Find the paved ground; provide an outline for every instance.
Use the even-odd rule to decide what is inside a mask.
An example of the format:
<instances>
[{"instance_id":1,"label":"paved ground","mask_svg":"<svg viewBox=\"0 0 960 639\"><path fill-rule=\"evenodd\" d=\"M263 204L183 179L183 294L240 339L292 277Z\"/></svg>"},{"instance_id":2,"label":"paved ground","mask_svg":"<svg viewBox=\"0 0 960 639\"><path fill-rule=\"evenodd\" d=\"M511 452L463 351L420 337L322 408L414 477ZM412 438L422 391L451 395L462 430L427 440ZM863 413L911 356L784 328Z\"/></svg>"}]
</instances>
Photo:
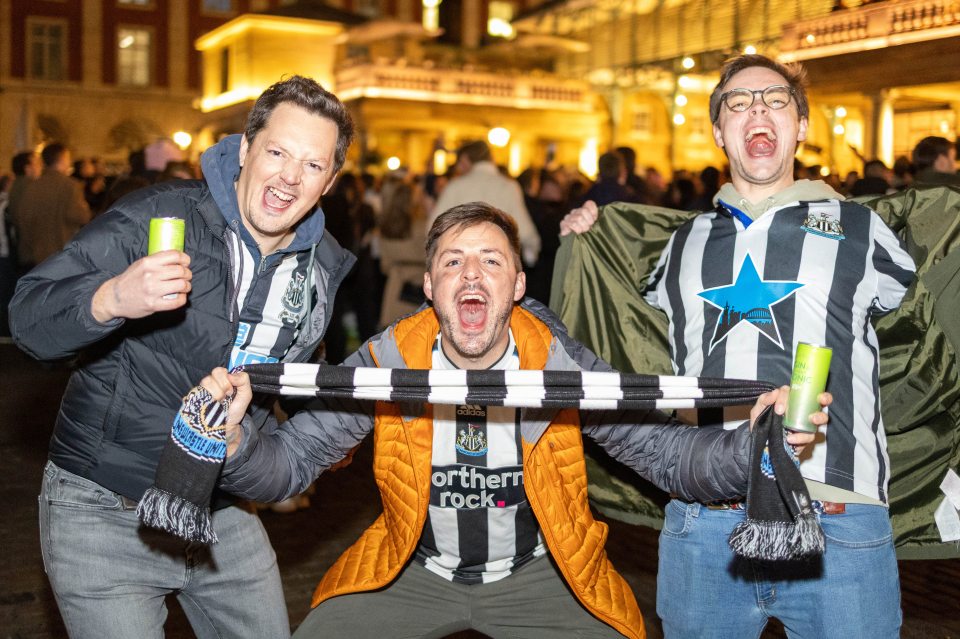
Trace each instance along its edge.
<instances>
[{"instance_id":1,"label":"paved ground","mask_svg":"<svg viewBox=\"0 0 960 639\"><path fill-rule=\"evenodd\" d=\"M0 639L46 639L66 636L43 572L36 529L36 496L51 425L67 376L65 370L40 366L8 344L0 344L0 477L0 499L8 516L0 518ZM350 467L319 480L312 507L286 516L267 511L262 515L278 554L292 626L296 626L308 610L310 594L323 572L379 513L379 503L369 470L369 446ZM933 562L900 562L904 615L903 638L960 639L960 560ZM645 616L650 639L662 637L654 610L657 537L654 531L612 521L608 549L614 563L631 584ZM168 638L191 638L191 631L174 603L167 624ZM783 637L781 628L770 628L763 638ZM476 639L483 636L464 632L458 639Z\"/></svg>"}]
</instances>

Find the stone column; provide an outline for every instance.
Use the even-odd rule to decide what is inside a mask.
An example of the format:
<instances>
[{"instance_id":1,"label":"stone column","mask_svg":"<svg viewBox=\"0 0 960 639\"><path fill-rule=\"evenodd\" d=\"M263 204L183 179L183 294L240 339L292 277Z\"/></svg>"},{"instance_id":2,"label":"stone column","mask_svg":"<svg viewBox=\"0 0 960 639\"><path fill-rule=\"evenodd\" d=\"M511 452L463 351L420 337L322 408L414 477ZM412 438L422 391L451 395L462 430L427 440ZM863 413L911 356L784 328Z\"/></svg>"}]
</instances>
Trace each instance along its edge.
<instances>
[{"instance_id":1,"label":"stone column","mask_svg":"<svg viewBox=\"0 0 960 639\"><path fill-rule=\"evenodd\" d=\"M193 49L193 43L189 38L189 31L188 18L190 10L187 0L170 0L168 18L169 31L168 52L168 73L169 87L172 92L188 91L187 69L191 62L190 53Z\"/></svg>"},{"instance_id":2,"label":"stone column","mask_svg":"<svg viewBox=\"0 0 960 639\"><path fill-rule=\"evenodd\" d=\"M103 46L117 46L117 42L104 42L102 35L102 10L103 2L99 0L84 0L81 13L82 25L82 33L81 40L82 52L81 85L85 88L94 88L102 85L102 74Z\"/></svg>"},{"instance_id":3,"label":"stone column","mask_svg":"<svg viewBox=\"0 0 960 639\"><path fill-rule=\"evenodd\" d=\"M481 19L481 0L463 0L463 12L462 16L463 36L463 40L462 44L465 48L472 49L479 47L482 37L486 30L486 25Z\"/></svg>"},{"instance_id":4,"label":"stone column","mask_svg":"<svg viewBox=\"0 0 960 639\"><path fill-rule=\"evenodd\" d=\"M869 95L870 105L869 122L865 132L864 156L868 159L878 159L882 161L889 167L893 167L894 157L894 149L893 100L895 96L895 90L885 89L877 93Z\"/></svg>"}]
</instances>

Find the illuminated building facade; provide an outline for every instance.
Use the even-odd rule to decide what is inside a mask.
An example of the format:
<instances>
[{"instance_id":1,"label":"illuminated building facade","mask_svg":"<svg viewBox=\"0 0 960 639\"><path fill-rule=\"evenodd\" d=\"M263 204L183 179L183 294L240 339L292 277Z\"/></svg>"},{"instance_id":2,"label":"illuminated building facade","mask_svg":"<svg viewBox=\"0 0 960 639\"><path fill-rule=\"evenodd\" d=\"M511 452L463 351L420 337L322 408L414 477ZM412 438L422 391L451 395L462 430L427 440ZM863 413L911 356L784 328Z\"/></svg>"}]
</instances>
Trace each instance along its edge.
<instances>
[{"instance_id":1,"label":"illuminated building facade","mask_svg":"<svg viewBox=\"0 0 960 639\"><path fill-rule=\"evenodd\" d=\"M862 159L880 158L890 167L895 157L909 154L918 140L930 134L956 139L960 110L960 50L960 5L951 0L884 0L867 3L849 0L553 0L521 15L513 23L518 32L563 38L589 45L589 50L558 55L554 66L559 73L588 78L610 105L614 143L636 148L640 162L666 172L676 168L698 169L710 164L721 167L725 158L714 147L708 115L708 98L723 60L736 53L750 50L786 61L803 61L811 75L809 137L798 153L805 165L821 165L841 174L862 168Z\"/></svg>"},{"instance_id":2,"label":"illuminated building facade","mask_svg":"<svg viewBox=\"0 0 960 639\"><path fill-rule=\"evenodd\" d=\"M197 37L244 12L280 5L280 0L0 0L0 166L7 171L12 154L56 139L70 145L76 155L96 155L121 165L130 151L178 132L192 133L200 127L202 118L194 103L200 94L201 74L200 56L193 46Z\"/></svg>"},{"instance_id":3,"label":"illuminated building facade","mask_svg":"<svg viewBox=\"0 0 960 639\"><path fill-rule=\"evenodd\" d=\"M350 158L354 165L385 166L388 158L417 171L449 164L448 152L466 139L493 139L495 159L513 172L550 161L593 171L596 156L612 145L635 147L640 161L665 173L725 163L713 142L706 103L723 59L748 47L783 60L802 60L812 74L810 139L799 151L804 164L820 164L840 173L861 168L860 159L878 157L889 165L927 134L956 138L960 108L960 10L955 0L735 0L329 0L0 0L0 163L17 151L54 139L65 140L76 152L122 162L129 151L178 131L190 133L192 158L222 133L239 131L252 97L285 73L303 73L318 78L345 99L356 117L361 133Z\"/></svg>"},{"instance_id":4,"label":"illuminated building facade","mask_svg":"<svg viewBox=\"0 0 960 639\"><path fill-rule=\"evenodd\" d=\"M252 99L283 72L310 75L328 86L348 105L358 125L359 136L349 155L350 166L381 170L393 164L419 171L445 172L453 160L452 151L465 140L489 139L495 160L515 175L531 164L553 162L593 169L598 148L610 142L609 116L603 101L585 80L559 76L543 69L553 55L544 55L544 48L555 48L559 44L540 37L513 38L509 20L513 10L497 15L502 2L483 0L479 2L398 2L359 6L364 15L335 8L323 3L302 1L276 9L242 15L199 38L196 44L203 56L204 78L201 106L207 124L201 139L211 141L221 134L239 130ZM429 13L430 5L439 10L438 16Z\"/></svg>"}]
</instances>

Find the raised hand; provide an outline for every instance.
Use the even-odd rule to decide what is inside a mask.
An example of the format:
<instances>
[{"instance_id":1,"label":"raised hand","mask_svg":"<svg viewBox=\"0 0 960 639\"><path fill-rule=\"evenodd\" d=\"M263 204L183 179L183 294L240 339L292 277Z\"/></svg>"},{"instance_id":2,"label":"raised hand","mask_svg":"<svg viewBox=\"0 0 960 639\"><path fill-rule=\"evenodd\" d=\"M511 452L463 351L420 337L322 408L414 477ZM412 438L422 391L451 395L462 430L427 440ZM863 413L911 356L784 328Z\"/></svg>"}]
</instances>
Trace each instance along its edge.
<instances>
[{"instance_id":1,"label":"raised hand","mask_svg":"<svg viewBox=\"0 0 960 639\"><path fill-rule=\"evenodd\" d=\"M571 233L581 234L587 232L595 223L599 216L599 211L597 206L593 201L589 200L580 207L572 210L560 221L560 236L565 236Z\"/></svg>"},{"instance_id":2,"label":"raised hand","mask_svg":"<svg viewBox=\"0 0 960 639\"><path fill-rule=\"evenodd\" d=\"M242 430L240 423L252 399L252 388L247 374L242 372L230 374L226 368L218 367L200 381L200 385L210 393L214 400L219 401L227 398L231 399L227 417L226 430L227 456L233 455L239 447L242 441Z\"/></svg>"},{"instance_id":3,"label":"raised hand","mask_svg":"<svg viewBox=\"0 0 960 639\"><path fill-rule=\"evenodd\" d=\"M185 305L191 288L192 273L189 267L191 258L185 253L173 249L144 257L131 264L123 273L104 282L94 294L91 307L92 314L97 321L106 322L116 318L133 319L147 316L157 312L173 310Z\"/></svg>"}]
</instances>

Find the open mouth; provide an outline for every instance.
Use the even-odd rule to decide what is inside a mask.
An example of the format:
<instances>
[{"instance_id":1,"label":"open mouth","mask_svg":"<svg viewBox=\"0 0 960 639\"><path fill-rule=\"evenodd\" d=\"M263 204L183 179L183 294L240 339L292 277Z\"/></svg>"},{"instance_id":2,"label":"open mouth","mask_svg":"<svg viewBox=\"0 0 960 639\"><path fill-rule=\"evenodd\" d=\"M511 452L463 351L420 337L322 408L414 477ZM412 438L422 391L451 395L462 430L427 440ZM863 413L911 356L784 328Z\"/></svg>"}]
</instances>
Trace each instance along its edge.
<instances>
[{"instance_id":1,"label":"open mouth","mask_svg":"<svg viewBox=\"0 0 960 639\"><path fill-rule=\"evenodd\" d=\"M458 314L462 327L466 329L481 329L485 324L487 316L487 301L485 296L479 293L471 292L463 294L458 298L457 303Z\"/></svg>"},{"instance_id":2,"label":"open mouth","mask_svg":"<svg viewBox=\"0 0 960 639\"><path fill-rule=\"evenodd\" d=\"M776 148L777 137L773 130L768 127L755 127L748 130L745 140L746 150L749 155L755 157L767 156L772 154Z\"/></svg>"},{"instance_id":3,"label":"open mouth","mask_svg":"<svg viewBox=\"0 0 960 639\"><path fill-rule=\"evenodd\" d=\"M269 186L265 188L264 201L270 207L276 209L284 209L291 205L296 200L296 196L279 190L274 187Z\"/></svg>"}]
</instances>

